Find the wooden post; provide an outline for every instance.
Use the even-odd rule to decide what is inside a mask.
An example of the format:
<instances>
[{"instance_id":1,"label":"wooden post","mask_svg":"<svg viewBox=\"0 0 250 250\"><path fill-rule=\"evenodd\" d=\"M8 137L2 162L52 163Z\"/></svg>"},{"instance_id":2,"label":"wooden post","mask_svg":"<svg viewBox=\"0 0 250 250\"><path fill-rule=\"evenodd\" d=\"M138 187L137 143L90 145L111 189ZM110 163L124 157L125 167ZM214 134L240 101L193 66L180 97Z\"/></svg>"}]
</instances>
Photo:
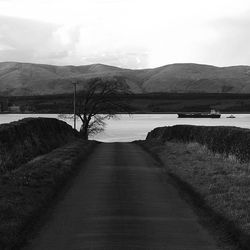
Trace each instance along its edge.
<instances>
[{"instance_id":1,"label":"wooden post","mask_svg":"<svg viewBox=\"0 0 250 250\"><path fill-rule=\"evenodd\" d=\"M73 82L74 88L74 105L73 103L74 107L74 129L76 129L76 86L77 82L75 82L77 81Z\"/></svg>"}]
</instances>

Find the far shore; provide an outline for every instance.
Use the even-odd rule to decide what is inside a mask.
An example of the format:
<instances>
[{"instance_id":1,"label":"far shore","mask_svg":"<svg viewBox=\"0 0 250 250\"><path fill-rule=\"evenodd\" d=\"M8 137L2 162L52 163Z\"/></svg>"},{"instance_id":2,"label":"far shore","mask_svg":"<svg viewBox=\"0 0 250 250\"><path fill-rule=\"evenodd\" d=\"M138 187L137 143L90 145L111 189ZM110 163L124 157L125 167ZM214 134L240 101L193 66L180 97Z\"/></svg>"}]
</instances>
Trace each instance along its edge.
<instances>
[{"instance_id":1,"label":"far shore","mask_svg":"<svg viewBox=\"0 0 250 250\"><path fill-rule=\"evenodd\" d=\"M138 115L155 114L175 114L177 115L179 113L205 113L207 112L195 111L189 111L185 112L181 111L176 111L178 112L134 112L130 114L124 113L122 112L117 114L128 115L134 115L134 114ZM23 112L18 113L10 112L0 112L0 115L10 114L14 114L18 115L22 114L23 115L30 115L28 114L34 115L39 114L43 115L50 114L70 114L68 113L63 113L45 112L37 112L31 113ZM230 112L221 112L221 114L250 114L250 112L234 111Z\"/></svg>"}]
</instances>

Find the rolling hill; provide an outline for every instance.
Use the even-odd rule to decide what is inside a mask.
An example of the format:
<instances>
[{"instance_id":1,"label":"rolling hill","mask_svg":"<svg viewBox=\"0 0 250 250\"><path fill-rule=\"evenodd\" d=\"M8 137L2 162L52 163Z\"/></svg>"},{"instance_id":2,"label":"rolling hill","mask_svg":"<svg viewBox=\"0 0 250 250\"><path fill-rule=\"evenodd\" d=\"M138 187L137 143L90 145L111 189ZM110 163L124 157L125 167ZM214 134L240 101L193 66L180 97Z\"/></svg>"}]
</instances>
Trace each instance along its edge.
<instances>
[{"instance_id":1,"label":"rolling hill","mask_svg":"<svg viewBox=\"0 0 250 250\"><path fill-rule=\"evenodd\" d=\"M86 79L96 77L113 77L118 76L124 78L133 93L151 93L155 92L182 93L250 93L250 66L215 67L215 66L195 64L173 64L151 69L134 70L126 69L100 64L80 66L58 66L38 64L11 62L0 62L0 95L34 95L57 94L72 92L72 88L71 81L78 79Z\"/></svg>"}]
</instances>

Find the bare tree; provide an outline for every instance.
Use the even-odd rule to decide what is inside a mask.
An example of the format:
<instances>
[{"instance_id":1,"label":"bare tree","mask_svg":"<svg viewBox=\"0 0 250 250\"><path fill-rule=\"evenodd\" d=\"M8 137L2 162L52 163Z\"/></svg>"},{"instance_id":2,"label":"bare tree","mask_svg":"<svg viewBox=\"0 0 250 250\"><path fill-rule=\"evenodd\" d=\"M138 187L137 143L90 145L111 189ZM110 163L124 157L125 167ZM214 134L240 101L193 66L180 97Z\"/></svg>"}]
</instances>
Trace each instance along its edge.
<instances>
[{"instance_id":1,"label":"bare tree","mask_svg":"<svg viewBox=\"0 0 250 250\"><path fill-rule=\"evenodd\" d=\"M126 104L126 100L124 96L130 93L127 85L122 78L117 77L110 79L96 78L88 80L84 85L84 92L77 97L76 114L80 119L82 123L80 131L81 134L84 139L88 139L90 135L96 134L104 130L105 124L105 120L115 117L119 113L130 113L130 107Z\"/></svg>"}]
</instances>

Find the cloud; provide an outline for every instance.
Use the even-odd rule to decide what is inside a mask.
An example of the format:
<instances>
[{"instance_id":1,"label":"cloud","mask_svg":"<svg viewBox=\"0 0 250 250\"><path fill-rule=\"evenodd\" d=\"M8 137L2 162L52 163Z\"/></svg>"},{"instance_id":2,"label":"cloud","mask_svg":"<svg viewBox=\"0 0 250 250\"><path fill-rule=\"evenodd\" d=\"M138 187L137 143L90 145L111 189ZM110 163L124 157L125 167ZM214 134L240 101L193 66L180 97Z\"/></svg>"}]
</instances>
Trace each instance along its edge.
<instances>
[{"instance_id":1,"label":"cloud","mask_svg":"<svg viewBox=\"0 0 250 250\"><path fill-rule=\"evenodd\" d=\"M111 38L108 29L101 32L97 32L98 28L98 22L86 27L81 25L66 25L42 22L20 18L8 17L0 16L0 55L1 61L19 61L26 62L45 63L61 65L68 64L78 64L101 63L114 65L124 67L142 68L147 66L147 53L142 48L133 46L128 48L125 42L119 42L116 37Z\"/></svg>"},{"instance_id":2,"label":"cloud","mask_svg":"<svg viewBox=\"0 0 250 250\"><path fill-rule=\"evenodd\" d=\"M13 59L22 61L29 60L36 60L36 54L44 48L48 46L53 43L52 39L51 39L53 32L57 27L51 24L33 21L17 18L6 17L0 16L0 47L5 48L7 47L7 49L1 49L0 54L2 60L9 60Z\"/></svg>"},{"instance_id":3,"label":"cloud","mask_svg":"<svg viewBox=\"0 0 250 250\"><path fill-rule=\"evenodd\" d=\"M78 41L80 32L76 26L72 28L50 23L28 20L20 18L6 17L0 16L0 57L2 61L11 61L9 60L22 61L44 63L58 63L68 57L74 48L74 46Z\"/></svg>"},{"instance_id":4,"label":"cloud","mask_svg":"<svg viewBox=\"0 0 250 250\"><path fill-rule=\"evenodd\" d=\"M21 61L62 65L67 64L81 65L79 64L99 63L110 64L127 68L135 68L154 67L177 62L193 62L219 65L250 64L250 33L249 29L250 25L249 11L250 7L249 0L212 0L208 1L190 0L90 0L0 0L0 61Z\"/></svg>"},{"instance_id":5,"label":"cloud","mask_svg":"<svg viewBox=\"0 0 250 250\"><path fill-rule=\"evenodd\" d=\"M214 32L214 39L210 40L204 49L208 53L204 53L208 61L213 60L216 64L221 65L250 65L250 11L246 11L241 17L227 18L218 19L211 23L211 28Z\"/></svg>"},{"instance_id":6,"label":"cloud","mask_svg":"<svg viewBox=\"0 0 250 250\"><path fill-rule=\"evenodd\" d=\"M98 54L94 55L90 55L82 58L82 62L85 64L90 64L101 63L110 65L114 65L118 67L127 68L144 68L148 67L148 56L147 52L139 52L137 51L133 53L131 52L125 53L127 52L115 52L109 51L111 52L107 52L100 55Z\"/></svg>"}]
</instances>

